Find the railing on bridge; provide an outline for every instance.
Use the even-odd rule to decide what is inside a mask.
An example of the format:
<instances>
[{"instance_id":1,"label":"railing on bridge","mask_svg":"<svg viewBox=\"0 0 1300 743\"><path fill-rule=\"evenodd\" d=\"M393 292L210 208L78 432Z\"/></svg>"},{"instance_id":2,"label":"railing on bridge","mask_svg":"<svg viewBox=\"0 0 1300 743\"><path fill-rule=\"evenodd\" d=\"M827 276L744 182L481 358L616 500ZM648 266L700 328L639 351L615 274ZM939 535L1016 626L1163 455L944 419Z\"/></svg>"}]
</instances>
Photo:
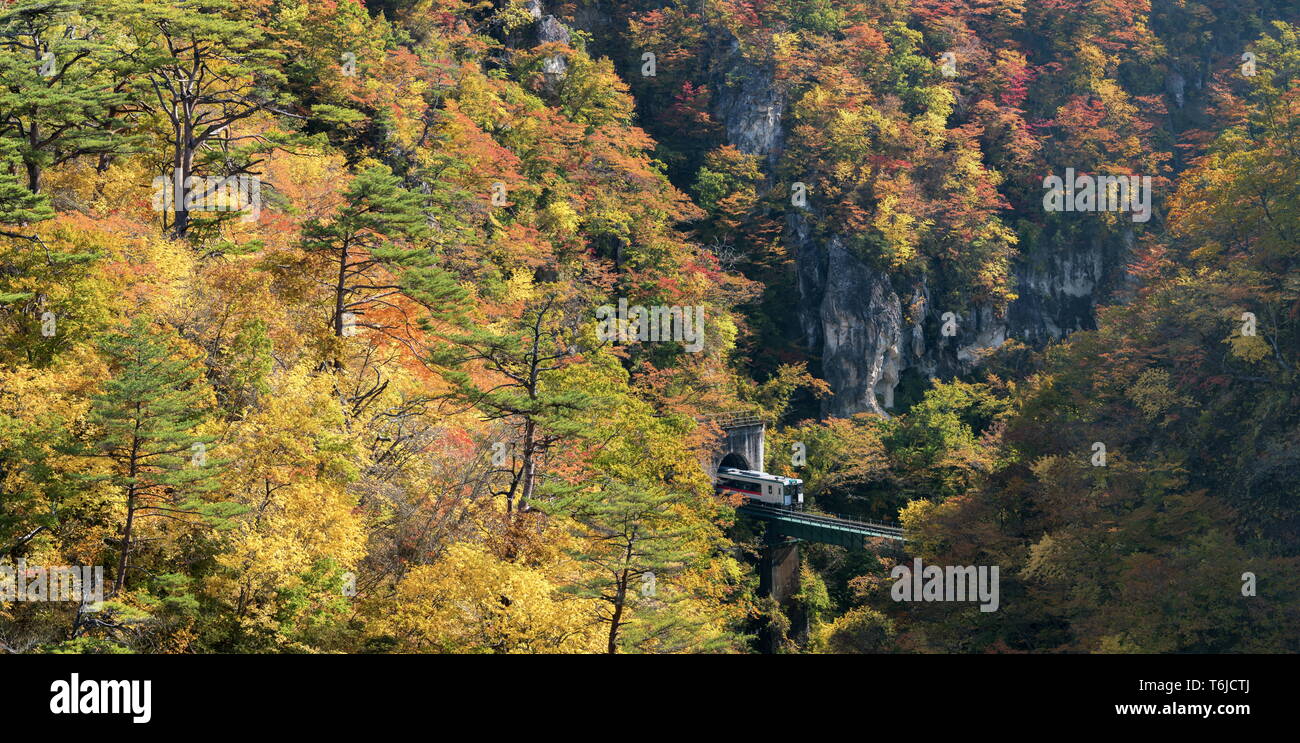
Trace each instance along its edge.
<instances>
[{"instance_id":1,"label":"railing on bridge","mask_svg":"<svg viewBox=\"0 0 1300 743\"><path fill-rule=\"evenodd\" d=\"M768 522L780 535L816 542L837 545L855 549L864 548L866 538L905 541L902 528L897 526L808 513L751 501L737 508L737 513Z\"/></svg>"}]
</instances>

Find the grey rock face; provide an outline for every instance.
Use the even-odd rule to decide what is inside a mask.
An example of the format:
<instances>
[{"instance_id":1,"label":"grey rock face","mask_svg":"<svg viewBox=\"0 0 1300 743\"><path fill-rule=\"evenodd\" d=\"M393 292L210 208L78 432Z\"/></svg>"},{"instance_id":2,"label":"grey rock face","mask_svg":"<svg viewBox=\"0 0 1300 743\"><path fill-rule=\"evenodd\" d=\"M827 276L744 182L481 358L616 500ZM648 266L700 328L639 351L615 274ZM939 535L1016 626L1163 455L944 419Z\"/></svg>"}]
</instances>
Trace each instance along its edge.
<instances>
[{"instance_id":1,"label":"grey rock face","mask_svg":"<svg viewBox=\"0 0 1300 743\"><path fill-rule=\"evenodd\" d=\"M885 275L872 272L855 256L849 253L836 238L826 244L828 284L822 296L820 315L823 327L823 372L836 394L826 404L826 413L835 416L847 416L863 410L884 414L884 409L893 406L893 394L902 366L900 347L902 335L902 314L899 299Z\"/></svg>"},{"instance_id":2,"label":"grey rock face","mask_svg":"<svg viewBox=\"0 0 1300 743\"><path fill-rule=\"evenodd\" d=\"M539 22L537 31L539 43L549 43L554 42L565 43L569 43L570 39L570 34L567 28L552 15L547 15Z\"/></svg>"},{"instance_id":3,"label":"grey rock face","mask_svg":"<svg viewBox=\"0 0 1300 743\"><path fill-rule=\"evenodd\" d=\"M1181 108L1184 104L1184 95L1186 82L1184 77L1178 70L1174 69L1169 71L1166 77L1166 91L1174 101L1177 107Z\"/></svg>"},{"instance_id":4,"label":"grey rock face","mask_svg":"<svg viewBox=\"0 0 1300 743\"><path fill-rule=\"evenodd\" d=\"M1078 246L1064 245L1047 246L1049 255L1045 260L1022 259L1016 266L1018 299L1008 308L1007 317L1008 332L1025 342L1039 344L1059 339L1071 332L1083 328L1092 316L1096 296L1104 280L1110 262L1101 244Z\"/></svg>"},{"instance_id":5,"label":"grey rock face","mask_svg":"<svg viewBox=\"0 0 1300 743\"><path fill-rule=\"evenodd\" d=\"M835 416L848 416L864 410L882 414L893 404L893 393L902 367L903 319L901 302L886 276L873 270L835 236L822 245L808 245L800 252L798 260L801 294L804 298L819 297L818 306L800 308L806 333L819 342L823 358L823 375L836 394L823 402L823 414Z\"/></svg>"},{"instance_id":6,"label":"grey rock face","mask_svg":"<svg viewBox=\"0 0 1300 743\"><path fill-rule=\"evenodd\" d=\"M787 220L787 238L795 257L800 304L795 310L808 349L821 359L821 372L834 394L822 403L822 415L847 416L863 411L887 415L901 374L908 368L928 378L949 378L969 371L982 362L982 352L998 347L1011 338L1038 345L1091 325L1094 306L1108 271L1122 263L1121 255L1131 244L1108 248L1100 244L1039 246L1039 256L1023 256L1013 268L1018 281L1018 298L1000 318L990 307L935 307L924 280L909 286L869 265L838 236L814 237L803 214L793 213ZM770 73L743 59L734 40L724 46L714 79L716 113L725 127L729 142L745 153L766 156L771 167L783 146L782 114L786 105ZM956 314L958 335L946 338L939 332L944 312Z\"/></svg>"},{"instance_id":7,"label":"grey rock face","mask_svg":"<svg viewBox=\"0 0 1300 743\"><path fill-rule=\"evenodd\" d=\"M1036 346L1089 326L1107 266L1117 261L1099 246L1060 250L1042 266L1018 265L1019 297L1001 317L990 306L935 307L923 281L898 288L899 280L873 268L835 235L820 241L811 239L805 225L789 231L795 250L800 305L798 310L807 346L821 357L822 375L831 387L834 396L823 401L822 414L841 417L865 411L888 415L894 404L894 392L903 371L910 369L927 378L949 378L972 371L982 362L984 352L1001 346L1011 337ZM953 312L957 333L950 337L941 334L945 312Z\"/></svg>"},{"instance_id":8,"label":"grey rock face","mask_svg":"<svg viewBox=\"0 0 1300 743\"><path fill-rule=\"evenodd\" d=\"M537 34L539 44L544 43L570 43L570 31L552 15L547 15L538 23ZM567 63L562 56L556 55L543 60L543 72L548 78L563 76L567 70Z\"/></svg>"},{"instance_id":9,"label":"grey rock face","mask_svg":"<svg viewBox=\"0 0 1300 743\"><path fill-rule=\"evenodd\" d=\"M737 40L731 38L724 53L725 63L718 67L723 71L712 80L715 91L715 112L725 127L729 143L746 154L767 156L770 165L779 151L782 138L782 117L786 103L775 85L771 71L759 68L742 57Z\"/></svg>"}]
</instances>

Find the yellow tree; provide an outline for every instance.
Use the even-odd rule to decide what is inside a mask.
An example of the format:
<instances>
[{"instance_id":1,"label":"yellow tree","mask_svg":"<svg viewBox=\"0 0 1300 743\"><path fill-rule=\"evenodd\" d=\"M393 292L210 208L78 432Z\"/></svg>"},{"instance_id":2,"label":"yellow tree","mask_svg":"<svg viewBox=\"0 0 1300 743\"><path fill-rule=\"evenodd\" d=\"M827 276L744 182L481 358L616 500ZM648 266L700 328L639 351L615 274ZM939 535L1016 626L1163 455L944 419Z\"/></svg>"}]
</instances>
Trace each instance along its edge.
<instances>
[{"instance_id":1,"label":"yellow tree","mask_svg":"<svg viewBox=\"0 0 1300 743\"><path fill-rule=\"evenodd\" d=\"M248 509L223 538L217 560L220 570L208 580L208 590L233 614L234 630L220 642L232 651L279 647L301 642L307 625L342 616L344 572L352 570L365 552L365 532L348 484L358 478L363 458L360 447L345 433L342 414L327 376L312 376L300 366L274 381L274 390L263 398L263 406L235 425L229 447L231 497Z\"/></svg>"}]
</instances>

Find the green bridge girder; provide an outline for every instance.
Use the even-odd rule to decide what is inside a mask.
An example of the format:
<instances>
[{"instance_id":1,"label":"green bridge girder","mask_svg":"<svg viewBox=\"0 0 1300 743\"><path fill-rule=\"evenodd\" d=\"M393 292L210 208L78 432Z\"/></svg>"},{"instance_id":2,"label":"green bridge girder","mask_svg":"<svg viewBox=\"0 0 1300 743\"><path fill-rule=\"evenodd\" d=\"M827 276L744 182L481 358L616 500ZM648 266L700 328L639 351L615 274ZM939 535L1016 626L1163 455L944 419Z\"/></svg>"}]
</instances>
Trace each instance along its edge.
<instances>
[{"instance_id":1,"label":"green bridge girder","mask_svg":"<svg viewBox=\"0 0 1300 743\"><path fill-rule=\"evenodd\" d=\"M750 502L738 507L737 512L742 515L769 523L770 529L780 535L806 541L842 546L851 549L865 549L867 538L905 541L901 527L857 521L806 513L759 503Z\"/></svg>"}]
</instances>

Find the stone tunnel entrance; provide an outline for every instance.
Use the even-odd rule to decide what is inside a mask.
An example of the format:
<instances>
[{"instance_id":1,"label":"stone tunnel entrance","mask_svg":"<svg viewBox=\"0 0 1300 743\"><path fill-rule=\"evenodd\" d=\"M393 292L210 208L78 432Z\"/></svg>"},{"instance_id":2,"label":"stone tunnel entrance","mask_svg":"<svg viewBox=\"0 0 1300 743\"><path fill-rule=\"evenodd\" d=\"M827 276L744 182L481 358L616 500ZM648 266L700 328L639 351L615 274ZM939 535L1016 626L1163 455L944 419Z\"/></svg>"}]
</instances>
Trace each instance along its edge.
<instances>
[{"instance_id":1,"label":"stone tunnel entrance","mask_svg":"<svg viewBox=\"0 0 1300 743\"><path fill-rule=\"evenodd\" d=\"M743 455L735 452L728 452L721 460L718 464L718 468L733 468L745 470L751 470L753 469Z\"/></svg>"},{"instance_id":2,"label":"stone tunnel entrance","mask_svg":"<svg viewBox=\"0 0 1300 743\"><path fill-rule=\"evenodd\" d=\"M722 429L725 437L721 442L713 460L713 466L709 476L716 478L717 467L731 467L748 470L763 471L765 467L764 448L765 423L757 416L749 413L738 413L714 418L715 423Z\"/></svg>"},{"instance_id":3,"label":"stone tunnel entrance","mask_svg":"<svg viewBox=\"0 0 1300 743\"><path fill-rule=\"evenodd\" d=\"M760 578L759 594L772 597L793 620L793 631L797 634L806 633L806 620L791 599L799 590L799 553L798 540L783 536L774 525L768 523L764 529L764 543L757 567ZM746 470L765 472L765 424L759 416L746 412L739 412L716 417L712 420L721 428L724 435L713 455L710 476L716 480L718 468L729 467ZM778 639L768 628L759 628L760 644L766 652L775 652Z\"/></svg>"}]
</instances>

